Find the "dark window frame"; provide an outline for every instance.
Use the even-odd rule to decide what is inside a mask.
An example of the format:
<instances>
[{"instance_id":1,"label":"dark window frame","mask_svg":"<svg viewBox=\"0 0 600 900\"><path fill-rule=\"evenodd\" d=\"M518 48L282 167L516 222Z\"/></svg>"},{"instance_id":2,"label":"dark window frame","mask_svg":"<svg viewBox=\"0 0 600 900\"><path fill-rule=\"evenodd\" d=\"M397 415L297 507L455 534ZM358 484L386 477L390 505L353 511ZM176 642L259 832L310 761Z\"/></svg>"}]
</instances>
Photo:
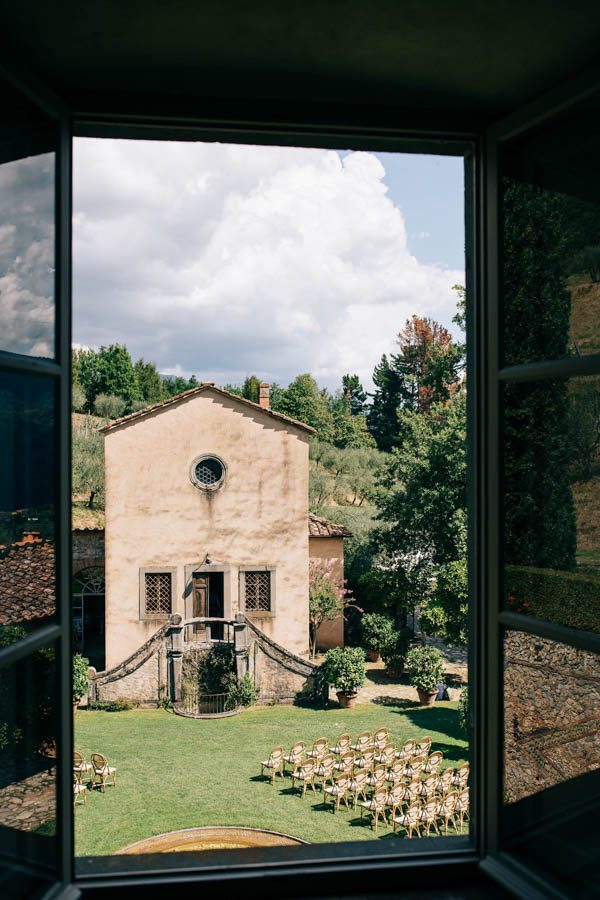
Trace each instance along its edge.
<instances>
[{"instance_id":1,"label":"dark window frame","mask_svg":"<svg viewBox=\"0 0 600 900\"><path fill-rule=\"evenodd\" d=\"M329 125L311 123L305 109L296 120L293 111L274 125L268 107L252 126L239 119L217 121L153 119L142 110L103 116L80 115L24 77L4 72L5 77L52 115L60 132L57 171L56 360L47 361L0 352L0 370L49 375L55 380L60 424L56 434L60 484L57 545L59 620L0 653L0 668L53 641L58 641L62 694L60 715L57 830L62 843L57 882L67 893L147 895L148 886L219 886L265 897L372 891L375 884L401 883L404 889L468 884L478 880L478 868L520 895L548 897L547 886L530 870L500 850L498 838L501 795L501 665L500 642L502 627L515 624L510 613L499 611L499 494L495 477L499 460L498 392L502 380L600 372L600 359L567 360L499 370L499 302L498 151L503 141L548 119L583 97L599 76L595 72L565 85L483 133L477 121L471 132L389 126L361 126L361 110L354 110L357 120L344 119L344 111L329 111ZM203 856L200 866L123 875L108 858L103 876L74 875L71 779L72 713L71 705L70 390L71 161L73 136L214 140L244 143L292 145L465 155L466 163L465 189L469 356L469 564L471 608L470 639L472 673L477 673L470 695L471 756L473 764L473 845L460 848L441 839L420 842L420 851L347 844L314 846L286 856L284 849L254 856L252 863L238 854ZM567 630L552 625L552 635L572 639Z\"/></svg>"},{"instance_id":2,"label":"dark window frame","mask_svg":"<svg viewBox=\"0 0 600 900\"><path fill-rule=\"evenodd\" d=\"M161 566L156 567L141 567L139 570L139 617L140 621L145 621L168 620L173 611L174 599L176 595L177 567ZM148 612L147 605L148 576L168 576L169 580L169 612Z\"/></svg>"}]
</instances>

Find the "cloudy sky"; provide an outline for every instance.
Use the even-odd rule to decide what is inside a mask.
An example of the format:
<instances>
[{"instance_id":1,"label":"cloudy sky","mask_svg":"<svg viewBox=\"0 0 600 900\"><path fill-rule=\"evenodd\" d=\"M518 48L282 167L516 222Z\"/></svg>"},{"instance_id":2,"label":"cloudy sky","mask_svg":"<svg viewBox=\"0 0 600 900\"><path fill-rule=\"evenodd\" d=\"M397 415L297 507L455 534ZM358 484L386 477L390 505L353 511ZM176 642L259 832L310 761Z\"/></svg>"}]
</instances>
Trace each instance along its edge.
<instances>
[{"instance_id":1,"label":"cloudy sky","mask_svg":"<svg viewBox=\"0 0 600 900\"><path fill-rule=\"evenodd\" d=\"M217 144L174 144L80 139L76 142L74 160L74 341L88 347L115 342L126 343L133 356L153 360L162 373L191 375L222 384L242 381L248 373L285 385L298 373L311 371L322 385L335 389L345 371L357 372L369 386L373 367L383 353L394 349L394 336L410 314L431 315L449 326L456 307L452 284L464 282L462 180L462 159Z\"/></svg>"}]
</instances>

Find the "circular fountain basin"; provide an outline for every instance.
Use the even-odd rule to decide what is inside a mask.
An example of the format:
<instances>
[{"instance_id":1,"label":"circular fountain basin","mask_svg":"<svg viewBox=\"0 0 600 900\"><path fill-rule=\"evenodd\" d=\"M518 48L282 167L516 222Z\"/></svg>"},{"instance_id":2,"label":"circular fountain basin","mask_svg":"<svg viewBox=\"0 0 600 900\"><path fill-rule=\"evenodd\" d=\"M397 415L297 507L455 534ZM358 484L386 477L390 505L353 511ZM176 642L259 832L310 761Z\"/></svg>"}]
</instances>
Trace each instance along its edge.
<instances>
[{"instance_id":1,"label":"circular fountain basin","mask_svg":"<svg viewBox=\"0 0 600 900\"><path fill-rule=\"evenodd\" d=\"M233 849L300 845L308 842L282 833L245 827L208 826L185 829L154 836L137 842L119 851L115 855L130 855L148 853L160 853Z\"/></svg>"}]
</instances>

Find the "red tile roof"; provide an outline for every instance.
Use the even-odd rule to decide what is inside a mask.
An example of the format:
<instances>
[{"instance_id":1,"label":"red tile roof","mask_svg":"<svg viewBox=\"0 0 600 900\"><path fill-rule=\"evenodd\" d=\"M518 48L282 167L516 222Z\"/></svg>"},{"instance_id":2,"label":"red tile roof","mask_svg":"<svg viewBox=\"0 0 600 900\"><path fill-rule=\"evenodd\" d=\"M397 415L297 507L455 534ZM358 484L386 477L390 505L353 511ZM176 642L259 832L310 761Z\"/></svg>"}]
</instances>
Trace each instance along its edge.
<instances>
[{"instance_id":1,"label":"red tile roof","mask_svg":"<svg viewBox=\"0 0 600 900\"><path fill-rule=\"evenodd\" d=\"M0 550L0 625L7 625L25 623L54 616L56 612L55 581L55 547L53 542L41 539L38 532L30 532L25 534L22 540Z\"/></svg>"},{"instance_id":2,"label":"red tile roof","mask_svg":"<svg viewBox=\"0 0 600 900\"><path fill-rule=\"evenodd\" d=\"M309 512L308 524L310 537L347 537L352 535L352 532L348 530L345 526L333 523L323 518Z\"/></svg>"}]
</instances>

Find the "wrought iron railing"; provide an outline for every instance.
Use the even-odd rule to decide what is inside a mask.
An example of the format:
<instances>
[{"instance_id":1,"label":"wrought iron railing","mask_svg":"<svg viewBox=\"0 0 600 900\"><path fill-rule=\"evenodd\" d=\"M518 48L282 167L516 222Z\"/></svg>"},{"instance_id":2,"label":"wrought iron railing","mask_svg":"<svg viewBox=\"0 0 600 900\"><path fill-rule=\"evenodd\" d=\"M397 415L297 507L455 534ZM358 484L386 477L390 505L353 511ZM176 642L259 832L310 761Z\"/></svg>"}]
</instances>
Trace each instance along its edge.
<instances>
[{"instance_id":1,"label":"wrought iron railing","mask_svg":"<svg viewBox=\"0 0 600 900\"><path fill-rule=\"evenodd\" d=\"M177 705L175 711L181 714L196 717L204 717L233 715L238 711L238 707L229 693L222 693L206 694L186 691Z\"/></svg>"}]
</instances>

